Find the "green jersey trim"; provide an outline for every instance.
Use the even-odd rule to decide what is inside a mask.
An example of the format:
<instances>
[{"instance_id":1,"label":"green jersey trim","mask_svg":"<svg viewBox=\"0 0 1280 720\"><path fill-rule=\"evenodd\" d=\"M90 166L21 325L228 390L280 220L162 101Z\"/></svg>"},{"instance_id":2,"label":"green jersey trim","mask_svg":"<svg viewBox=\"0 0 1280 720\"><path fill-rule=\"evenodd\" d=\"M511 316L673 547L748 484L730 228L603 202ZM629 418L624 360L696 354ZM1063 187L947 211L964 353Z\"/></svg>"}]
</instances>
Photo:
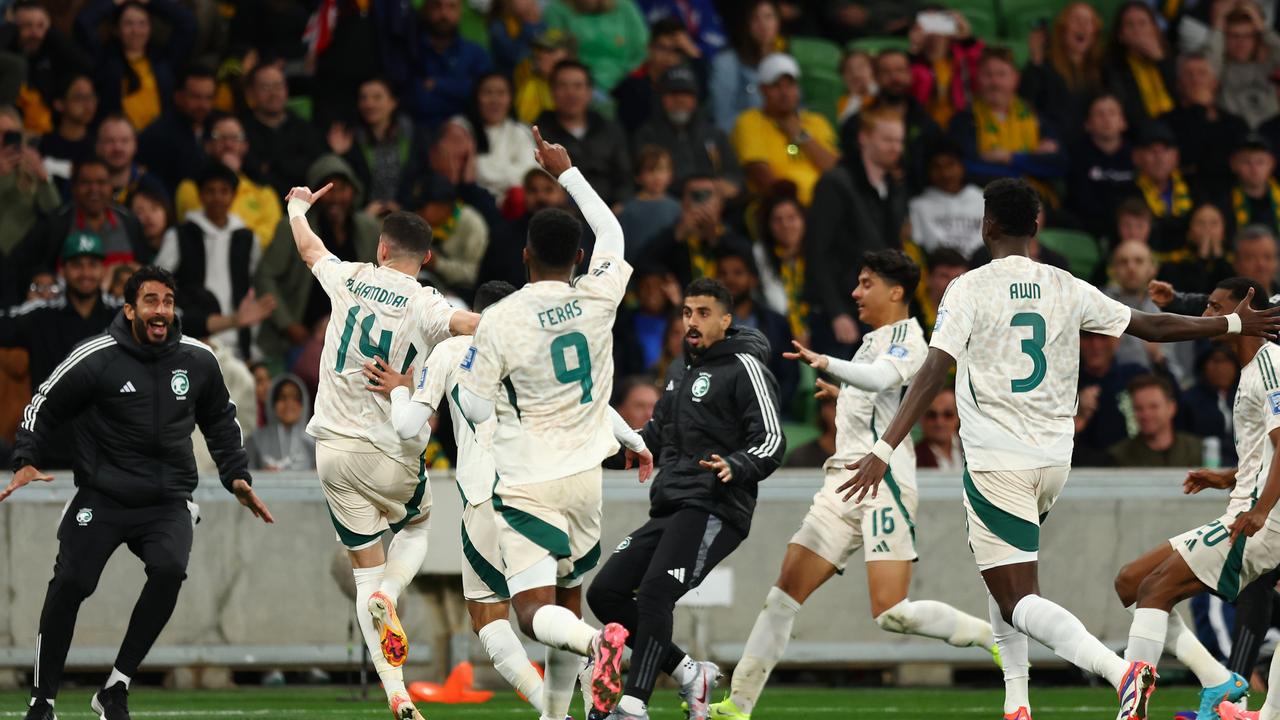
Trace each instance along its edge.
<instances>
[{"instance_id":1,"label":"green jersey trim","mask_svg":"<svg viewBox=\"0 0 1280 720\"><path fill-rule=\"evenodd\" d=\"M994 505L979 492L974 483L966 466L963 473L963 486L970 504L978 518L998 537L1019 550L1026 552L1038 552L1039 525L1016 516Z\"/></svg>"}]
</instances>

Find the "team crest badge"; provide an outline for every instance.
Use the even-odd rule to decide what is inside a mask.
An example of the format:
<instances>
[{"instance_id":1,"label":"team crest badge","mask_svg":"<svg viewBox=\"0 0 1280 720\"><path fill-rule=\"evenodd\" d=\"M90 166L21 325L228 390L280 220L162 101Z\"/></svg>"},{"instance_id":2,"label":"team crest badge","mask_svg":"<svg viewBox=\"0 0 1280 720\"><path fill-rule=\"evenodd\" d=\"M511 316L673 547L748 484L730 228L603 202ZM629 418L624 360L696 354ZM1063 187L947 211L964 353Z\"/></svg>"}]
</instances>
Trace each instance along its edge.
<instances>
[{"instance_id":1,"label":"team crest badge","mask_svg":"<svg viewBox=\"0 0 1280 720\"><path fill-rule=\"evenodd\" d=\"M711 383L709 374L702 372L692 385L691 389L692 397L696 399L701 399L709 392Z\"/></svg>"},{"instance_id":2,"label":"team crest badge","mask_svg":"<svg viewBox=\"0 0 1280 720\"><path fill-rule=\"evenodd\" d=\"M1268 395L1270 410L1273 415L1280 415L1280 391L1274 391Z\"/></svg>"},{"instance_id":3,"label":"team crest badge","mask_svg":"<svg viewBox=\"0 0 1280 720\"><path fill-rule=\"evenodd\" d=\"M631 536L628 536L619 543L615 549L615 553L620 552L627 549L630 545L632 540Z\"/></svg>"},{"instance_id":4,"label":"team crest badge","mask_svg":"<svg viewBox=\"0 0 1280 720\"><path fill-rule=\"evenodd\" d=\"M188 393L190 388L189 379L186 370L175 370L171 379L170 386L175 396L179 399L184 399Z\"/></svg>"},{"instance_id":5,"label":"team crest badge","mask_svg":"<svg viewBox=\"0 0 1280 720\"><path fill-rule=\"evenodd\" d=\"M79 526L83 527L88 525L92 520L93 516L93 512L91 508L81 508L76 512L75 519Z\"/></svg>"}]
</instances>

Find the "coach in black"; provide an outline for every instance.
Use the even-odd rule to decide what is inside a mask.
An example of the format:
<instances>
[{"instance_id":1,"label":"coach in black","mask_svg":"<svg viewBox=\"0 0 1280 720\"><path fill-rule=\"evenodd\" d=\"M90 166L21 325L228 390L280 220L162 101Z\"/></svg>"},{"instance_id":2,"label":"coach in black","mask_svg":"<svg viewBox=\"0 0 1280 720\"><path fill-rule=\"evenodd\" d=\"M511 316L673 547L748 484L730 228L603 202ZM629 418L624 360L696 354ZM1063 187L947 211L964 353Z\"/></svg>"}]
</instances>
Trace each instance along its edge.
<instances>
[{"instance_id":1,"label":"coach in black","mask_svg":"<svg viewBox=\"0 0 1280 720\"><path fill-rule=\"evenodd\" d=\"M676 600L695 587L747 537L756 503L757 485L779 467L786 447L779 418L776 380L766 367L770 349L766 338L754 329L731 327L733 300L727 288L712 279L697 279L688 286L683 308L686 364L673 363L654 415L641 432L660 469L651 489L650 520L623 540L588 589L588 604L602 622L618 622L630 630L633 653L625 694L609 720L648 718L646 707L660 670L679 681L690 718L706 718L710 691L719 671L710 662L695 662L672 642L673 613Z\"/></svg>"},{"instance_id":2,"label":"coach in black","mask_svg":"<svg viewBox=\"0 0 1280 720\"><path fill-rule=\"evenodd\" d=\"M12 459L14 478L0 494L0 502L27 483L54 479L39 470L42 446L57 426L74 421L74 479L78 490L58 526L59 550L41 614L32 695L27 720L54 720L54 704L80 605L93 592L108 558L123 543L144 562L147 576L110 677L91 702L94 713L105 720L128 720L128 683L173 612L189 558L197 510L191 498L198 481L190 436L198 423L226 487L259 518L272 523L269 511L252 489L239 428L217 360L206 345L182 335L174 310L175 283L163 269L148 266L135 273L125 287L125 306L106 331L76 346L40 387L24 413Z\"/></svg>"}]
</instances>

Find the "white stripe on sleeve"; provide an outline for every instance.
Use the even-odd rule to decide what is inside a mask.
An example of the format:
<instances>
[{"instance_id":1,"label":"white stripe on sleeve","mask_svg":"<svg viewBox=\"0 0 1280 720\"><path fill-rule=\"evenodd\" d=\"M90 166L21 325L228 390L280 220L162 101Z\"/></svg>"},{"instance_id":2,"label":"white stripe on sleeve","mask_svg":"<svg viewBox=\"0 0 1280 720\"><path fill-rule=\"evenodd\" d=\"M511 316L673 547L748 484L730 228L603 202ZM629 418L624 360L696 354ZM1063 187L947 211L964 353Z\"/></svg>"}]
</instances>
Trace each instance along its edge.
<instances>
[{"instance_id":1,"label":"white stripe on sleeve","mask_svg":"<svg viewBox=\"0 0 1280 720\"><path fill-rule=\"evenodd\" d=\"M739 353L737 356L746 369L761 408L761 412L764 422L766 434L765 439L758 445L749 449L749 453L762 458L770 458L780 445L783 438L777 412L767 388L767 383L763 374L763 367L757 359L750 355Z\"/></svg>"}]
</instances>

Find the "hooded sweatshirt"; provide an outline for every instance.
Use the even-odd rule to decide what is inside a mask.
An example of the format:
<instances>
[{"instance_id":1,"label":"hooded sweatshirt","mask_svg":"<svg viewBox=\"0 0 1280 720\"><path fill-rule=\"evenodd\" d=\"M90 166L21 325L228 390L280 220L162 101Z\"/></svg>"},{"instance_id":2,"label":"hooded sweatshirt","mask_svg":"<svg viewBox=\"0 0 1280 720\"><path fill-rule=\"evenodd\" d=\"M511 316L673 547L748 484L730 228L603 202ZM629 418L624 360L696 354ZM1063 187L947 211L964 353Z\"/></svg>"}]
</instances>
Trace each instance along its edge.
<instances>
[{"instance_id":1,"label":"hooded sweatshirt","mask_svg":"<svg viewBox=\"0 0 1280 720\"><path fill-rule=\"evenodd\" d=\"M250 466L255 469L292 470L307 470L315 468L315 440L305 432L312 413L311 399L305 383L295 375L286 373L274 379L269 387L265 409L266 423L246 443ZM291 383L299 387L302 403L302 413L297 422L287 427L278 417L275 409L276 399L281 386L286 383Z\"/></svg>"}]
</instances>

